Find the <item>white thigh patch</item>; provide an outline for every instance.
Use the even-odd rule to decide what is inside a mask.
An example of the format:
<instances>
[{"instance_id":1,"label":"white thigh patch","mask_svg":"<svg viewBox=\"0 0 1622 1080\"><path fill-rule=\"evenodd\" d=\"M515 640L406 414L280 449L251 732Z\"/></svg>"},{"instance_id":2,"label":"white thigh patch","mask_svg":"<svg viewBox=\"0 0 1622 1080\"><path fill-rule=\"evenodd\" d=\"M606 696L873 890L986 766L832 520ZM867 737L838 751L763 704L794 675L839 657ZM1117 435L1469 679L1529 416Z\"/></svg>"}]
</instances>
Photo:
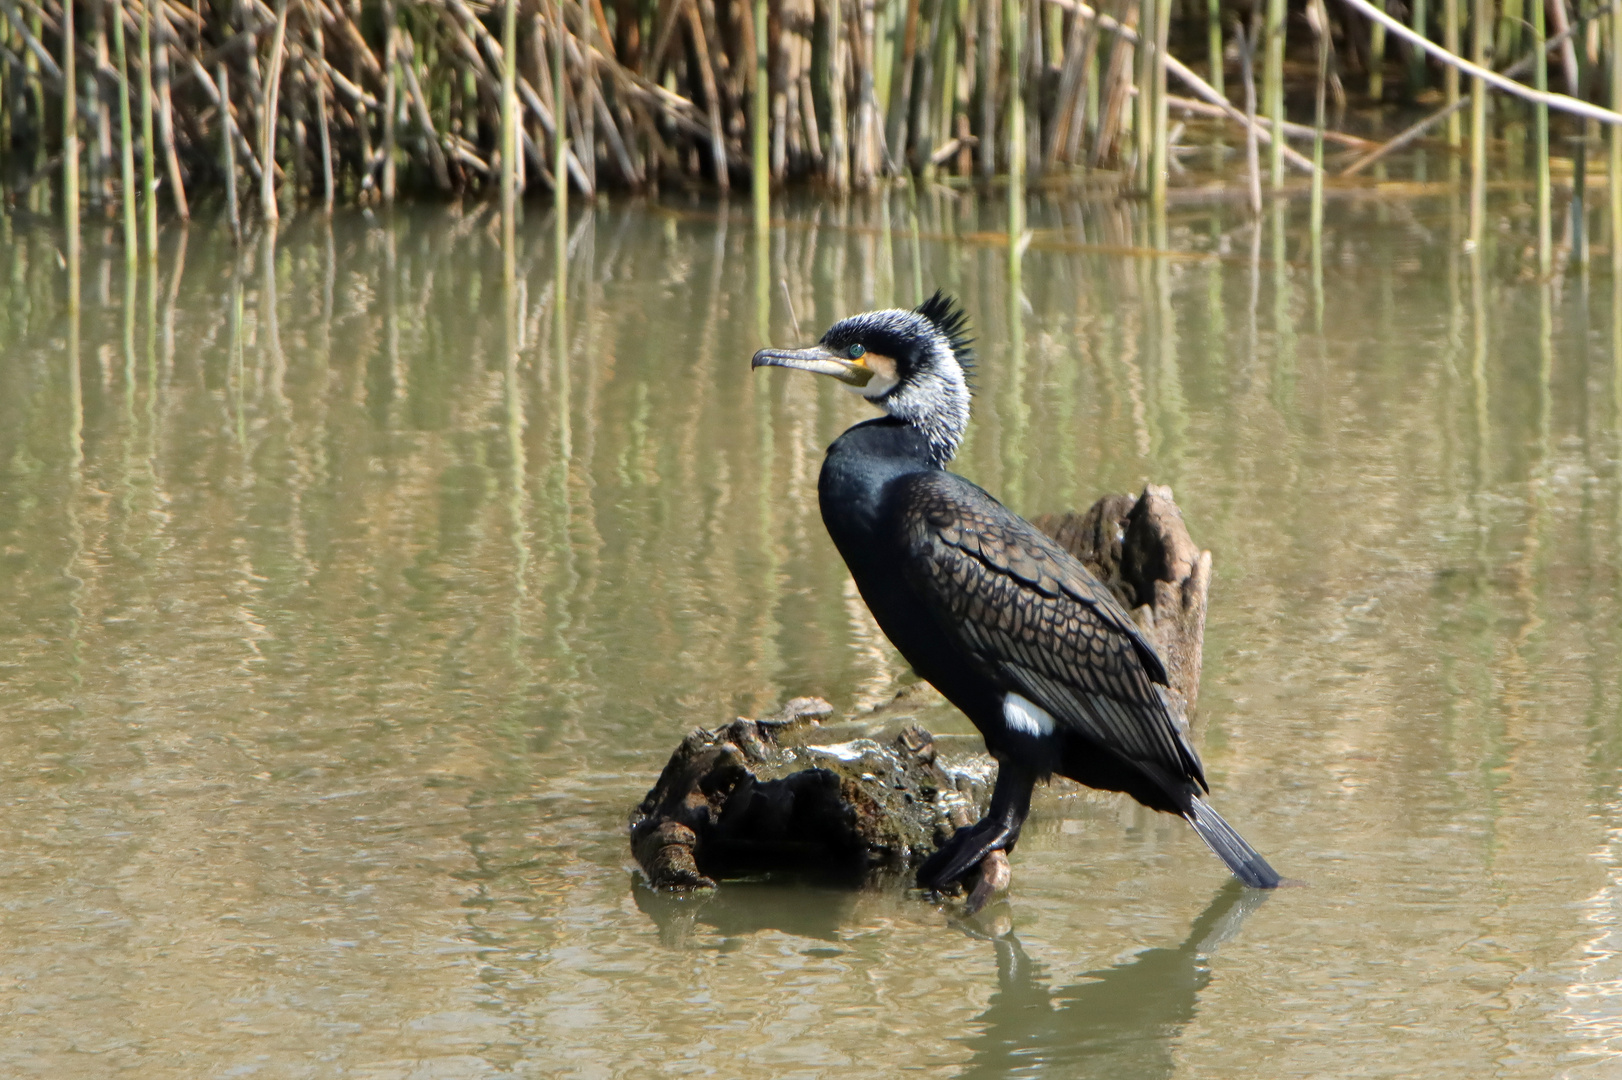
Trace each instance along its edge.
<instances>
[{"instance_id":1,"label":"white thigh patch","mask_svg":"<svg viewBox=\"0 0 1622 1080\"><path fill-rule=\"evenodd\" d=\"M1010 729L1034 736L1045 736L1051 734L1055 727L1054 718L1044 709L1017 693L1010 693L1004 698L1003 709L1005 722Z\"/></svg>"}]
</instances>

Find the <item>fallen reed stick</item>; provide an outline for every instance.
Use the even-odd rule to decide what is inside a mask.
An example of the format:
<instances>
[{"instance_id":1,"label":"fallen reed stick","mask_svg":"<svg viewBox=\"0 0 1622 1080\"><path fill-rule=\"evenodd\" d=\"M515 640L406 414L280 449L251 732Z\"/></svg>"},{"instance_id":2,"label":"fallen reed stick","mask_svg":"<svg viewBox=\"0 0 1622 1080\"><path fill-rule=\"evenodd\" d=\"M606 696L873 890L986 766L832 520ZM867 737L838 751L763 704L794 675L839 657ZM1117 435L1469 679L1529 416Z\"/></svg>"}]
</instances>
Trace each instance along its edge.
<instances>
[{"instance_id":1,"label":"fallen reed stick","mask_svg":"<svg viewBox=\"0 0 1622 1080\"><path fill-rule=\"evenodd\" d=\"M1203 101L1178 95L1168 95L1167 100L1170 106L1192 115L1214 118L1229 118L1227 112L1219 106ZM1325 141L1352 149L1376 151L1387 144L1327 128L1322 133ZM1287 121L1282 126L1286 138L1315 139L1317 132L1314 126ZM1256 122L1259 129L1270 134L1270 121L1265 117L1258 117ZM1426 122L1430 123L1442 118L1438 115Z\"/></svg>"},{"instance_id":2,"label":"fallen reed stick","mask_svg":"<svg viewBox=\"0 0 1622 1080\"><path fill-rule=\"evenodd\" d=\"M1421 137L1437 124L1451 117L1474 101L1476 96L1474 92L1416 122L1393 138L1377 145L1373 151L1349 165L1339 174L1343 177L1350 177ZM1513 77L1531 70L1536 58L1536 51L1528 53L1500 73L1507 77ZM1588 20L1586 16L1546 43L1546 50L1566 41L1585 26Z\"/></svg>"},{"instance_id":3,"label":"fallen reed stick","mask_svg":"<svg viewBox=\"0 0 1622 1080\"><path fill-rule=\"evenodd\" d=\"M1530 102L1609 125L1622 124L1622 113L1591 104L1566 95L1526 86L1489 69L1449 53L1440 46L1413 32L1366 0L1341 0L1342 3L1384 26L1388 30L1426 52L1442 64L1455 66L1462 72L1480 79L1483 83Z\"/></svg>"}]
</instances>

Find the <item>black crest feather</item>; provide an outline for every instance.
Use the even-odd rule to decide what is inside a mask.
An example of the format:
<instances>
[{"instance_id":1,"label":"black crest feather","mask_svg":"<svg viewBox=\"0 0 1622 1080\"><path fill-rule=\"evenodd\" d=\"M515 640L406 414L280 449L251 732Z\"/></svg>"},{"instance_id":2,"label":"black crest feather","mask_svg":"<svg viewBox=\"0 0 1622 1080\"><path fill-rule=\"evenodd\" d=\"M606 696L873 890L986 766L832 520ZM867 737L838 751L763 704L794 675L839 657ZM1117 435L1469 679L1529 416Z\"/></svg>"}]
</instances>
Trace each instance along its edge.
<instances>
[{"instance_id":1,"label":"black crest feather","mask_svg":"<svg viewBox=\"0 0 1622 1080\"><path fill-rule=\"evenodd\" d=\"M969 324L968 318L962 307L954 297L937 288L932 296L915 309L916 313L928 319L948 340L955 356L963 370L966 378L971 377L976 360L973 344L974 339L968 336Z\"/></svg>"}]
</instances>

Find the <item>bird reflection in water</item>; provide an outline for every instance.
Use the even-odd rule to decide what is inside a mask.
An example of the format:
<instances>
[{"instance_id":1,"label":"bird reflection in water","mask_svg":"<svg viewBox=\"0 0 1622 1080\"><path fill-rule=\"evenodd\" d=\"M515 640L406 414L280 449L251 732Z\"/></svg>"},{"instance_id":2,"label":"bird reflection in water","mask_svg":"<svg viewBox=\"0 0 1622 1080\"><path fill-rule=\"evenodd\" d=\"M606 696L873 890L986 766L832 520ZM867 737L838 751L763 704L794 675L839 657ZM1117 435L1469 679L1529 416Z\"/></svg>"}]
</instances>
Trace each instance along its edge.
<instances>
[{"instance_id":1,"label":"bird reflection in water","mask_svg":"<svg viewBox=\"0 0 1622 1080\"><path fill-rule=\"evenodd\" d=\"M1198 996L1212 979L1207 957L1214 949L1237 934L1243 920L1271 895L1230 880L1219 890L1177 946L1147 949L1121 964L1083 973L1066 986L1054 987L1044 965L1029 959L1015 933L994 928L1002 920L985 915L954 924L966 934L990 944L996 953L998 986L986 1010L967 1026L976 1033L962 1040L971 1055L960 1077L1106 1077L1110 1080L1159 1080L1175 1073L1172 1043L1198 1011ZM700 927L722 935L711 947L725 953L739 947L748 936L770 930L829 943L830 949L807 949L808 955L839 955L843 941L841 930L853 916L860 893L847 889L766 882L735 882L705 896L685 896L634 886L635 904L657 924L663 945L686 949L707 936Z\"/></svg>"},{"instance_id":2,"label":"bird reflection in water","mask_svg":"<svg viewBox=\"0 0 1622 1080\"><path fill-rule=\"evenodd\" d=\"M969 935L989 941L996 950L999 987L986 1010L971 1024L979 1033L964 1040L974 1054L961 1076L971 1078L1098 1076L1118 1080L1150 1080L1174 1075L1172 1042L1197 1012L1199 995L1212 978L1206 955L1236 934L1243 919L1266 899L1269 893L1245 888L1236 880L1228 882L1194 921L1180 946L1145 950L1119 965L1084 973L1072 984L1053 988L1042 965L1031 960L1012 931L993 935L965 922L959 925Z\"/></svg>"}]
</instances>

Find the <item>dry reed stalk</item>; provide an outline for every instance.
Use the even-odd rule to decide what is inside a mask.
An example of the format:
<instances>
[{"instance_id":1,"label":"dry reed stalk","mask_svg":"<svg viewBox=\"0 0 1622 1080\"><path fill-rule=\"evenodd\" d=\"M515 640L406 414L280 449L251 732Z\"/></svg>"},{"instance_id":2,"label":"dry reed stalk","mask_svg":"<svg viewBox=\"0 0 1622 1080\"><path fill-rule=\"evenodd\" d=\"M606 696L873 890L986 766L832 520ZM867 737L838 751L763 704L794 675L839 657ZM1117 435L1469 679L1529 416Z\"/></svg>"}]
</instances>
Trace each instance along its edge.
<instances>
[{"instance_id":1,"label":"dry reed stalk","mask_svg":"<svg viewBox=\"0 0 1622 1080\"><path fill-rule=\"evenodd\" d=\"M552 102L554 110L553 141L553 162L556 241L560 260L556 272L558 276L559 298L561 303L566 263L568 186L565 178L569 175L570 166L565 125L566 121L564 59L564 19L561 0L551 0L552 17L550 29L552 48Z\"/></svg>"},{"instance_id":2,"label":"dry reed stalk","mask_svg":"<svg viewBox=\"0 0 1622 1080\"><path fill-rule=\"evenodd\" d=\"M288 7L288 0L277 0L276 21L271 47L269 80L265 82L259 120L261 143L261 214L264 221L274 222L279 219L279 211L276 200L274 154L279 103L278 99L284 55Z\"/></svg>"},{"instance_id":3,"label":"dry reed stalk","mask_svg":"<svg viewBox=\"0 0 1622 1080\"><path fill-rule=\"evenodd\" d=\"M1614 286L1622 296L1622 127L1612 126L1608 132L1608 170L1607 181L1610 210L1610 241ZM1608 24L1610 35L1609 95L1611 109L1622 113L1622 7L1612 7ZM1622 325L1622 309L1613 306L1613 325ZM1477 0L1477 5L1484 5L1487 0Z\"/></svg>"},{"instance_id":4,"label":"dry reed stalk","mask_svg":"<svg viewBox=\"0 0 1622 1080\"><path fill-rule=\"evenodd\" d=\"M1284 121L1284 106L1283 69L1286 41L1286 0L1267 0L1266 17L1266 42L1264 88L1267 115L1273 130L1278 130ZM1269 169L1270 185L1275 190L1281 187L1283 178L1283 139L1275 139L1270 145Z\"/></svg>"},{"instance_id":5,"label":"dry reed stalk","mask_svg":"<svg viewBox=\"0 0 1622 1080\"><path fill-rule=\"evenodd\" d=\"M221 140L230 140L237 168L289 207L320 190L328 207L346 190L367 201L381 180L389 201L403 184L446 191L493 188L507 157L517 186L531 166L550 184L556 173L538 142L562 143L564 170L578 191L593 192L598 181L635 189L673 171L726 184L744 169L784 181L815 172L836 190L877 185L884 176L949 169L1012 170L1014 142L1024 141L1032 173L1080 161L1116 168L1134 153L1150 196L1158 199L1174 170L1165 110L1222 116L1251 130L1250 118L1173 55L1173 46L1196 47L1218 72L1222 35L1200 26L1186 39L1172 39L1170 0L1112 0L1104 14L1077 0L783 0L760 11L752 0L566 0L558 35L541 19L516 24L513 47L533 71L516 70L515 150L504 155L502 8L468 0L429 0L406 9L384 0L380 19L362 19L359 0L298 0L298 19L285 4L240 0L224 19L183 0L146 0L130 24L142 32L140 109L143 182L128 189L132 201L163 173L178 213L186 212L186 186L220 175ZM44 97L61 93L61 0L0 0L0 60L26 103L5 108L0 128L15 135L11 116L44 115ZM1446 49L1363 0L1346 0L1341 22L1361 16L1442 65L1447 86L1476 73L1456 52L1460 13L1450 0L1437 13ZM83 118L91 180L98 179L97 110L109 116L121 93L110 61L103 73L89 39L78 50L97 75ZM1622 119L1611 110L1513 82L1513 75L1492 73L1483 84L1608 124ZM1257 122L1256 139L1277 145L1276 157L1310 174L1313 164ZM1546 7L1562 61L1575 54L1561 25L1587 22ZM1279 23L1265 22L1247 36L1274 63ZM104 27L113 5L87 0L77 12ZM1456 136L1462 101L1449 90L1449 107L1436 115ZM35 137L36 177L62 160ZM1193 88L1197 102L1171 96L1163 87L1168 78ZM1270 84L1257 105L1276 117L1278 86ZM1324 120L1324 140L1362 147ZM1022 130L1010 129L1011 92L1022 102ZM1387 154L1423 132L1412 129L1381 149ZM756 131L765 136L766 162L754 163ZM152 248L154 199L147 198L147 247ZM1331 56L1327 92L1339 92ZM766 64L761 72L756 40L764 37ZM215 75L229 71L223 102ZM1312 128L1280 124L1291 137ZM543 62L550 41L560 60Z\"/></svg>"},{"instance_id":6,"label":"dry reed stalk","mask_svg":"<svg viewBox=\"0 0 1622 1080\"><path fill-rule=\"evenodd\" d=\"M966 20L969 0L943 0L943 4L951 5L953 16L942 29L940 35L940 56L936 65L941 73L941 84L937 114L937 128L933 135L930 158L925 167L926 173L932 172L941 154L935 146L943 146L953 141L958 101L959 64L958 59L958 42L961 28Z\"/></svg>"},{"instance_id":7,"label":"dry reed stalk","mask_svg":"<svg viewBox=\"0 0 1622 1080\"><path fill-rule=\"evenodd\" d=\"M156 203L157 191L155 152L153 66L151 0L142 0L142 17L140 27L140 44L142 71L140 97L143 158L142 167L142 194L146 247L148 259L156 261L158 232Z\"/></svg>"},{"instance_id":8,"label":"dry reed stalk","mask_svg":"<svg viewBox=\"0 0 1622 1080\"><path fill-rule=\"evenodd\" d=\"M61 71L63 106L62 156L64 175L63 223L66 236L66 260L68 267L68 301L71 327L76 334L79 302L80 230L79 150L77 118L78 114L76 79L76 44L73 9L70 2L64 8L61 29L63 60ZM78 376L76 348L70 348L69 358L75 386Z\"/></svg>"},{"instance_id":9,"label":"dry reed stalk","mask_svg":"<svg viewBox=\"0 0 1622 1080\"><path fill-rule=\"evenodd\" d=\"M1224 83L1224 65L1221 24L1220 0L1208 0L1206 13L1207 23L1209 82L1218 94L1225 94Z\"/></svg>"},{"instance_id":10,"label":"dry reed stalk","mask_svg":"<svg viewBox=\"0 0 1622 1080\"><path fill-rule=\"evenodd\" d=\"M1444 102L1454 111L1449 114L1447 125L1447 145L1456 151L1462 143L1460 119L1456 113L1460 100L1459 70L1451 66L1443 66ZM1443 47L1449 52L1456 55L1460 54L1459 0L1443 0Z\"/></svg>"},{"instance_id":11,"label":"dry reed stalk","mask_svg":"<svg viewBox=\"0 0 1622 1080\"><path fill-rule=\"evenodd\" d=\"M850 189L850 160L847 136L849 130L845 92L847 36L840 31L845 22L844 7L851 0L819 0L826 12L824 23L826 31L825 43L827 62L825 70L826 92L830 117L830 147L826 162L826 177L831 186L840 193Z\"/></svg>"},{"instance_id":12,"label":"dry reed stalk","mask_svg":"<svg viewBox=\"0 0 1622 1080\"><path fill-rule=\"evenodd\" d=\"M1101 92L1105 98L1092 148L1091 163L1095 168L1100 166L1114 150L1122 132L1127 99L1130 94L1137 36L1136 25L1139 9L1138 4L1132 4L1126 11L1126 18L1115 20L1116 31Z\"/></svg>"},{"instance_id":13,"label":"dry reed stalk","mask_svg":"<svg viewBox=\"0 0 1622 1080\"><path fill-rule=\"evenodd\" d=\"M383 110L381 195L385 205L392 205L396 194L397 181L395 160L398 81L396 52L397 18L393 0L382 0L384 30L383 53L384 87Z\"/></svg>"},{"instance_id":14,"label":"dry reed stalk","mask_svg":"<svg viewBox=\"0 0 1622 1080\"><path fill-rule=\"evenodd\" d=\"M994 174L996 167L996 92L1000 49L995 44L1000 41L1000 3L996 0L977 0L981 15L978 33L978 57L980 61L978 80L980 99L980 141L978 149L978 165L981 176L988 178Z\"/></svg>"},{"instance_id":15,"label":"dry reed stalk","mask_svg":"<svg viewBox=\"0 0 1622 1080\"><path fill-rule=\"evenodd\" d=\"M1142 29L1135 57L1133 131L1134 140L1133 158L1135 186L1138 191L1147 194L1150 185L1149 176L1152 165L1153 113L1154 108L1153 71L1158 7L1166 0L1139 0L1139 25Z\"/></svg>"},{"instance_id":16,"label":"dry reed stalk","mask_svg":"<svg viewBox=\"0 0 1622 1080\"><path fill-rule=\"evenodd\" d=\"M96 74L93 106L96 118L95 150L88 158L91 186L100 200L107 201L112 197L112 174L113 145L110 101L116 100L116 74L109 80L104 73L111 73L106 25L109 0L94 0L92 5L94 33Z\"/></svg>"},{"instance_id":17,"label":"dry reed stalk","mask_svg":"<svg viewBox=\"0 0 1622 1080\"><path fill-rule=\"evenodd\" d=\"M753 80L752 109L750 132L752 147L752 189L757 231L765 235L769 225L770 187L770 139L767 129L769 121L769 94L768 7L767 0L753 0L751 27L755 48L755 75ZM763 268L759 273L762 283L766 280Z\"/></svg>"},{"instance_id":18,"label":"dry reed stalk","mask_svg":"<svg viewBox=\"0 0 1622 1080\"><path fill-rule=\"evenodd\" d=\"M1168 55L1171 0L1156 0L1156 33L1151 84L1153 99L1151 115L1153 123L1150 192L1152 206L1163 208L1166 203L1169 151L1167 72L1166 59ZM1274 141L1282 145L1283 138Z\"/></svg>"},{"instance_id":19,"label":"dry reed stalk","mask_svg":"<svg viewBox=\"0 0 1622 1080\"><path fill-rule=\"evenodd\" d=\"M159 31L155 57L157 82L159 135L162 145L170 187L170 197L177 215L183 221L190 217L184 181L175 142L169 47L172 31L166 18Z\"/></svg>"},{"instance_id":20,"label":"dry reed stalk","mask_svg":"<svg viewBox=\"0 0 1622 1080\"><path fill-rule=\"evenodd\" d=\"M1386 26L1378 21L1370 21L1370 59L1368 67L1367 95L1377 104L1383 100L1384 92L1384 77L1386 42ZM1384 0L1380 0L1383 9Z\"/></svg>"},{"instance_id":21,"label":"dry reed stalk","mask_svg":"<svg viewBox=\"0 0 1622 1080\"><path fill-rule=\"evenodd\" d=\"M240 242L241 232L236 179L235 146L235 126L230 107L228 69L222 60L217 67L218 89L222 122L223 169L226 177L228 217L233 238Z\"/></svg>"},{"instance_id":22,"label":"dry reed stalk","mask_svg":"<svg viewBox=\"0 0 1622 1080\"><path fill-rule=\"evenodd\" d=\"M699 67L709 125L711 158L714 171L713 181L724 193L730 187L725 146L725 137L721 122L719 93L704 31L696 0L681 0L691 41Z\"/></svg>"},{"instance_id":23,"label":"dry reed stalk","mask_svg":"<svg viewBox=\"0 0 1622 1080\"><path fill-rule=\"evenodd\" d=\"M323 26L321 16L317 9L306 0L305 12L315 51L316 74L314 82L317 112L318 135L321 153L322 169L323 212L330 217L333 211L335 192L332 146L327 105L330 81L327 76L329 66L326 61Z\"/></svg>"},{"instance_id":24,"label":"dry reed stalk","mask_svg":"<svg viewBox=\"0 0 1622 1080\"><path fill-rule=\"evenodd\" d=\"M1026 159L1025 103L1023 86L1024 26L1018 10L1018 0L1005 0L1004 20L1008 29L1009 80L1007 126L1009 142L1008 230L1010 269L1016 283L1025 227L1025 192L1024 183ZM1018 292L1016 284L1011 286L1011 292Z\"/></svg>"},{"instance_id":25,"label":"dry reed stalk","mask_svg":"<svg viewBox=\"0 0 1622 1080\"><path fill-rule=\"evenodd\" d=\"M933 118L932 102L937 63L937 54L942 34L942 20L940 16L945 0L934 0L934 17L929 22L929 37L918 54L913 100L908 105L909 113L916 113L916 123L909 124L908 139L900 144L887 139L887 146L900 168L905 169L910 160L927 169L932 150Z\"/></svg>"},{"instance_id":26,"label":"dry reed stalk","mask_svg":"<svg viewBox=\"0 0 1622 1080\"><path fill-rule=\"evenodd\" d=\"M1080 124L1085 110L1086 77L1089 42L1096 31L1098 21L1071 15L1056 99L1057 111L1044 145L1042 160L1043 172L1051 171L1058 160L1073 160L1071 129Z\"/></svg>"},{"instance_id":27,"label":"dry reed stalk","mask_svg":"<svg viewBox=\"0 0 1622 1080\"><path fill-rule=\"evenodd\" d=\"M899 44L899 56L892 73L887 134L889 145L896 147L905 147L909 140L910 112L912 104L912 83L914 78L921 0L906 0L905 21Z\"/></svg>"},{"instance_id":28,"label":"dry reed stalk","mask_svg":"<svg viewBox=\"0 0 1622 1080\"><path fill-rule=\"evenodd\" d=\"M119 141L121 187L120 196L123 212L126 267L132 274L137 254L136 197L133 137L129 98L130 92L122 0L114 0L112 7L114 50L117 68L118 89Z\"/></svg>"},{"instance_id":29,"label":"dry reed stalk","mask_svg":"<svg viewBox=\"0 0 1622 1080\"><path fill-rule=\"evenodd\" d=\"M1411 100L1424 90L1426 79L1425 61L1423 53L1411 47L1408 51L1407 92ZM1410 25L1415 34L1426 36L1428 18L1428 7L1427 0L1409 0Z\"/></svg>"},{"instance_id":30,"label":"dry reed stalk","mask_svg":"<svg viewBox=\"0 0 1622 1080\"><path fill-rule=\"evenodd\" d=\"M1249 205L1252 216L1259 219L1261 211L1261 187L1258 139L1260 130L1256 123L1256 92L1254 76L1254 45L1258 20L1253 16L1250 34L1246 33L1242 25L1235 21L1234 32L1239 44L1242 78L1247 124L1246 159L1249 182ZM1256 236L1259 242L1260 231L1258 226Z\"/></svg>"},{"instance_id":31,"label":"dry reed stalk","mask_svg":"<svg viewBox=\"0 0 1622 1080\"><path fill-rule=\"evenodd\" d=\"M574 77L570 89L576 81L579 89L572 92L570 118L578 135L580 146L580 157L593 190L597 184L596 163L597 155L595 121L596 117L592 99L592 91L597 82L589 49L582 58L577 36L568 30L565 16L564 43L567 57L570 61L569 68ZM586 32L587 19L582 17L582 33ZM580 99L583 94L586 100L583 104Z\"/></svg>"},{"instance_id":32,"label":"dry reed stalk","mask_svg":"<svg viewBox=\"0 0 1622 1080\"><path fill-rule=\"evenodd\" d=\"M1317 58L1315 96L1313 162L1315 167L1311 181L1309 233L1319 268L1318 280L1321 281L1321 248L1324 192L1323 159L1325 136L1327 85L1329 68L1330 32L1327 13L1321 0L1309 0L1307 15L1309 26L1315 38Z\"/></svg>"},{"instance_id":33,"label":"dry reed stalk","mask_svg":"<svg viewBox=\"0 0 1622 1080\"><path fill-rule=\"evenodd\" d=\"M798 73L798 103L803 125L804 143L808 153L809 168L814 173L820 169L824 156L818 123L812 82L813 50L812 33L815 23L813 0L789 0L799 6L803 20L797 39L799 50Z\"/></svg>"},{"instance_id":34,"label":"dry reed stalk","mask_svg":"<svg viewBox=\"0 0 1622 1080\"><path fill-rule=\"evenodd\" d=\"M853 0L853 18L849 33L853 74L857 88L857 110L854 118L851 172L854 185L861 190L871 188L879 172L884 151L882 127L879 119L873 58L876 41L876 0Z\"/></svg>"},{"instance_id":35,"label":"dry reed stalk","mask_svg":"<svg viewBox=\"0 0 1622 1080\"><path fill-rule=\"evenodd\" d=\"M1548 158L1550 149L1548 108L1546 102L1538 102L1534 107L1535 133L1535 147L1537 158L1537 206L1538 258L1540 275L1547 278L1552 266L1552 198ZM1536 56L1534 63L1534 88L1541 93L1547 93L1547 63L1545 15L1546 4L1542 0L1533 0L1532 34Z\"/></svg>"}]
</instances>

